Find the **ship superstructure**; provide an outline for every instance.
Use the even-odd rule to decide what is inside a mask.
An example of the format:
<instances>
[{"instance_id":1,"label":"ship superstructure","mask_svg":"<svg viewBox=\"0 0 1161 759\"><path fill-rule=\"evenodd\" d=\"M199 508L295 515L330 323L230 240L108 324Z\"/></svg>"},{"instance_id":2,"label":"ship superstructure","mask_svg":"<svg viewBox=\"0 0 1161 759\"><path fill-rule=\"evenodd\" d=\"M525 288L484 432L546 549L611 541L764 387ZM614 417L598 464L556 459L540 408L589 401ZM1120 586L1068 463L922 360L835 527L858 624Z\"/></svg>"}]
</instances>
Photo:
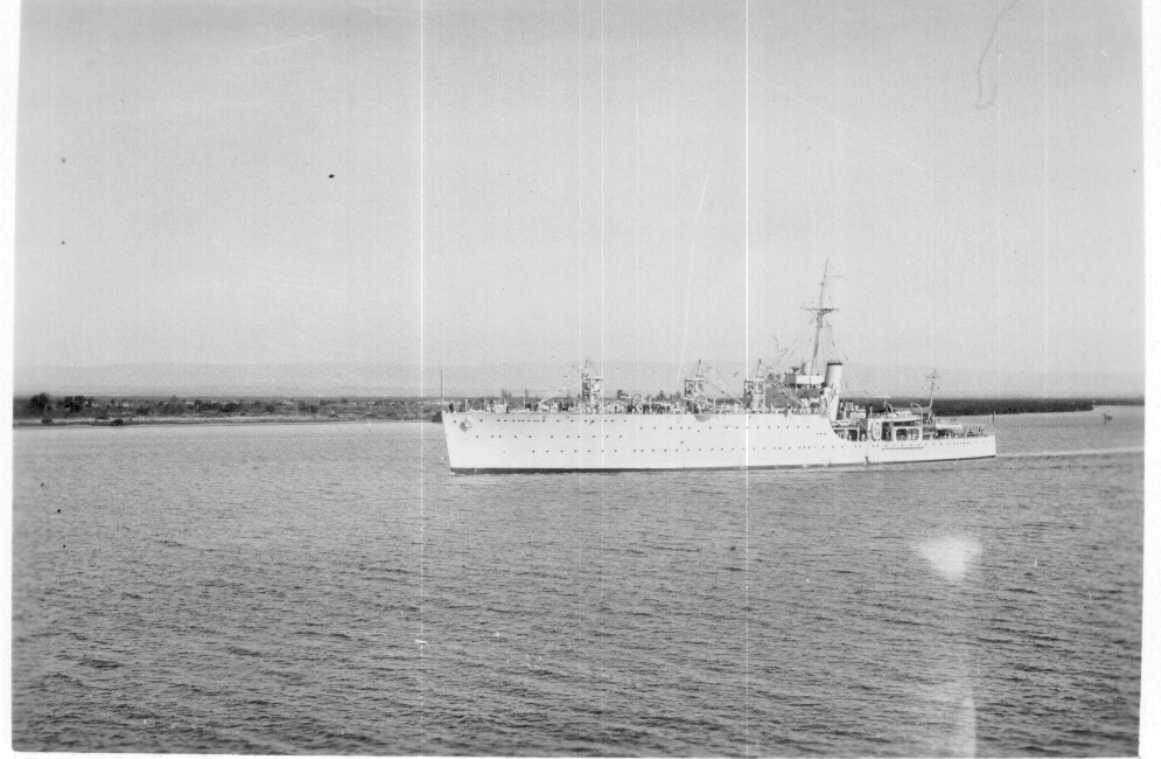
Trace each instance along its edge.
<instances>
[{"instance_id":1,"label":"ship superstructure","mask_svg":"<svg viewBox=\"0 0 1161 759\"><path fill-rule=\"evenodd\" d=\"M453 403L441 413L450 466L454 472L467 473L727 469L861 465L995 457L995 437L982 429L938 420L933 411L935 375L931 375L932 395L927 406L896 410L888 404L858 404L842 399L843 362L830 359L818 373L819 337L835 309L824 304L825 271L817 306L809 308L816 315L812 358L784 371L763 370L760 362L754 374L744 380L739 398L711 398L706 386L716 383L702 362L682 382L680 397L660 399L642 397L604 398L603 379L586 366L581 371L577 398L548 397L532 408L493 404L479 410Z\"/></svg>"}]
</instances>

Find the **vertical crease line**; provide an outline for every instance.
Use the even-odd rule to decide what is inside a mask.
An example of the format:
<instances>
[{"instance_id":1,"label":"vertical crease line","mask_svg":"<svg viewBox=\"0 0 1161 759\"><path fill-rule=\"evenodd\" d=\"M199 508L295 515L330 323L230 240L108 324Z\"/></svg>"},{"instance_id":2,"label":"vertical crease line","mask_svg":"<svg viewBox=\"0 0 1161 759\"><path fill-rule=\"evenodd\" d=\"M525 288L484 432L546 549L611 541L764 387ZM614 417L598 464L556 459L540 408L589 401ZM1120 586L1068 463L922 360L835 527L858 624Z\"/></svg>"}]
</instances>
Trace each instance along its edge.
<instances>
[{"instance_id":1,"label":"vertical crease line","mask_svg":"<svg viewBox=\"0 0 1161 759\"><path fill-rule=\"evenodd\" d=\"M1003 203L1001 187L1001 172L1003 147L1001 131L1001 123L1000 112L1002 108L1002 102L996 97L993 113L993 128L995 140L993 202L993 223L996 242L995 253L999 258L999 262L1006 261L1002 245L1003 239L1000 208ZM997 24L996 38L993 42L995 49L996 91L998 91L1001 73L1002 62L999 53L999 33ZM1006 309L1006 297L1002 297L997 300L997 311ZM997 17L1000 11L1000 1L995 4ZM1001 335L996 332L996 342L1001 341ZM1003 323L1003 319L996 319L997 324ZM1009 292L1004 292L1003 296L1008 296Z\"/></svg>"},{"instance_id":2,"label":"vertical crease line","mask_svg":"<svg viewBox=\"0 0 1161 759\"><path fill-rule=\"evenodd\" d=\"M424 0L419 0L419 214L419 274L419 375L418 379L421 410L424 391L423 379L424 359L424 264L425 246L424 228L425 222L425 79L424 56L425 51L424 28ZM419 631L418 642L420 664L419 673L419 693L420 719L422 723L424 704L424 670L422 664L424 656L424 627L423 614L425 562L424 550L425 544L424 439L425 427L421 424L418 462L419 472L418 492L419 504L419 576L418 625Z\"/></svg>"},{"instance_id":3,"label":"vertical crease line","mask_svg":"<svg viewBox=\"0 0 1161 759\"><path fill-rule=\"evenodd\" d=\"M605 256L606 216L605 182L606 178L606 105L605 99L606 55L605 2L601 0L599 21L600 45L599 57L600 65L599 87L600 93L599 123L600 131L599 204L600 223L599 228L599 305L600 311L598 320L600 332L599 336L601 377L604 377L605 355ZM607 526L606 515L607 500L606 495L607 483L602 479L599 497L601 506L600 511L602 528L601 533L603 546ZM607 712L607 691L602 690L601 701L602 720ZM605 603L605 574L602 567L600 574L601 600ZM604 653L607 667L608 652L606 648Z\"/></svg>"},{"instance_id":4,"label":"vertical crease line","mask_svg":"<svg viewBox=\"0 0 1161 759\"><path fill-rule=\"evenodd\" d=\"M577 260L575 276L575 284L577 292L577 341L576 348L578 365L583 359L583 278L584 274L583 257L583 90L584 83L583 68L583 0L578 0L577 7L577 155Z\"/></svg>"},{"instance_id":5,"label":"vertical crease line","mask_svg":"<svg viewBox=\"0 0 1161 759\"><path fill-rule=\"evenodd\" d=\"M750 8L749 0L745 0L745 112L744 121L745 165L744 170L745 192L744 231L745 282L745 335L743 380L748 374L750 359L750 191ZM744 622L745 658L745 698L744 715L746 754L752 755L750 732L750 568L750 426L748 422L749 414L747 410L746 439L745 501L744 586L745 615Z\"/></svg>"},{"instance_id":6,"label":"vertical crease line","mask_svg":"<svg viewBox=\"0 0 1161 759\"><path fill-rule=\"evenodd\" d=\"M640 210L640 0L636 1L635 8L635 86L634 157L634 329L635 384L640 384Z\"/></svg>"},{"instance_id":7,"label":"vertical crease line","mask_svg":"<svg viewBox=\"0 0 1161 759\"><path fill-rule=\"evenodd\" d=\"M672 360L673 349L677 347L675 327L676 323L677 279L673 274L676 269L677 210L676 187L676 167L677 139L671 131L670 138L671 142L669 152L669 250L670 316L667 321L668 333L669 360ZM675 123L676 117L675 103L676 99L676 33L671 22L669 30L669 48L668 64L669 84L668 121L671 126Z\"/></svg>"},{"instance_id":8,"label":"vertical crease line","mask_svg":"<svg viewBox=\"0 0 1161 759\"><path fill-rule=\"evenodd\" d=\"M606 206L605 188L606 178L606 105L605 90L606 76L605 59L606 53L605 4L602 0L600 7L600 36L601 40L600 53L600 255L599 259L600 295L599 304L600 346L601 354L600 359L601 377L605 375L605 295L605 282Z\"/></svg>"},{"instance_id":9,"label":"vertical crease line","mask_svg":"<svg viewBox=\"0 0 1161 759\"><path fill-rule=\"evenodd\" d=\"M1047 193L1041 192L1039 196L1040 202L1041 252L1039 277L1041 325L1040 342L1042 347L1041 358L1041 394L1048 394L1048 377L1044 370L1048 357L1048 350L1046 338L1048 313L1044 303L1045 298L1044 283L1047 266L1049 246L1047 242L1048 226L1046 222ZM1041 3L1042 20L1041 37L1041 61L1040 78L1041 107L1040 116L1042 127L1040 132L1041 146L1041 165L1042 187L1048 187L1047 159L1048 161L1047 140L1048 131L1051 127L1051 123L1046 117L1048 98L1048 89L1045 82L1046 76L1046 3Z\"/></svg>"}]
</instances>

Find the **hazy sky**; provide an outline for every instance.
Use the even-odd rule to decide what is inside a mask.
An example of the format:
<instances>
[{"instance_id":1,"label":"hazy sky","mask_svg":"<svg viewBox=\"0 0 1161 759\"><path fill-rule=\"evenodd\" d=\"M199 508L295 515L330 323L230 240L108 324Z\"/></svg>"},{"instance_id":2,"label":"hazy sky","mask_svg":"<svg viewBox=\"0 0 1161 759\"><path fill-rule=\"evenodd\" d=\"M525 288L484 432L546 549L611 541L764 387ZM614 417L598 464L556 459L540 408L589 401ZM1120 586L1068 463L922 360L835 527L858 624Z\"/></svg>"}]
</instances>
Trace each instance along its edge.
<instances>
[{"instance_id":1,"label":"hazy sky","mask_svg":"<svg viewBox=\"0 0 1161 759\"><path fill-rule=\"evenodd\" d=\"M430 2L420 3L45 2L24 6L20 79L16 258L16 367L101 364L362 362L441 365L510 362L751 360L806 341L806 312L827 258L834 272L835 339L843 357L866 364L1032 373L1047 392L1067 393L1052 377L1082 369L1125 373L1144 384L1140 23L1137 3L1080 0L756 2L683 2Z\"/></svg>"}]
</instances>

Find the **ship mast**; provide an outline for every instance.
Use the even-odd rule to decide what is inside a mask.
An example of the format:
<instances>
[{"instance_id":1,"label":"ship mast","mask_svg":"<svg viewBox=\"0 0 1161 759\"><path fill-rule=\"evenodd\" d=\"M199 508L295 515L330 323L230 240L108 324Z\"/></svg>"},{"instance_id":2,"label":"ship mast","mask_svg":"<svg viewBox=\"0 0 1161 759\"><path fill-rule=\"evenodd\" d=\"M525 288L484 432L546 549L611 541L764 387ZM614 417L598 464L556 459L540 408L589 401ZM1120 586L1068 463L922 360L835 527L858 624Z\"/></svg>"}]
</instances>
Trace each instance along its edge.
<instances>
[{"instance_id":1,"label":"ship mast","mask_svg":"<svg viewBox=\"0 0 1161 759\"><path fill-rule=\"evenodd\" d=\"M815 313L815 330L812 355L810 366L810 375L815 374L820 342L821 332L826 325L826 317L839 309L825 305L825 291L828 277L829 259L825 263L819 292L818 303L817 307L805 307L805 310Z\"/></svg>"}]
</instances>

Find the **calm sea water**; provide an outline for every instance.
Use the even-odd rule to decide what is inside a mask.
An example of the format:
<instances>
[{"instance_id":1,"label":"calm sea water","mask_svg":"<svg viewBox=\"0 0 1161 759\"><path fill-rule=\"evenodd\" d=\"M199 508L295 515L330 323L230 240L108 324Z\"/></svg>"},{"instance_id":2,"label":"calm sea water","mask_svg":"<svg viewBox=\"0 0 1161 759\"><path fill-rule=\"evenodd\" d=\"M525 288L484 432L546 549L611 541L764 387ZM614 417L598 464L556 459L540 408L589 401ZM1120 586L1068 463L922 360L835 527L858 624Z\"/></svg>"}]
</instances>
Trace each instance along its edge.
<instances>
[{"instance_id":1,"label":"calm sea water","mask_svg":"<svg viewBox=\"0 0 1161 759\"><path fill-rule=\"evenodd\" d=\"M459 754L776 755L835 754L1129 755L1137 752L1143 497L1143 410L1117 408L1109 425L1096 413L1000 417L1000 457L991 461L841 470L589 475L452 476L438 426L416 424L18 429L14 434L13 730L15 747L22 750Z\"/></svg>"}]
</instances>

